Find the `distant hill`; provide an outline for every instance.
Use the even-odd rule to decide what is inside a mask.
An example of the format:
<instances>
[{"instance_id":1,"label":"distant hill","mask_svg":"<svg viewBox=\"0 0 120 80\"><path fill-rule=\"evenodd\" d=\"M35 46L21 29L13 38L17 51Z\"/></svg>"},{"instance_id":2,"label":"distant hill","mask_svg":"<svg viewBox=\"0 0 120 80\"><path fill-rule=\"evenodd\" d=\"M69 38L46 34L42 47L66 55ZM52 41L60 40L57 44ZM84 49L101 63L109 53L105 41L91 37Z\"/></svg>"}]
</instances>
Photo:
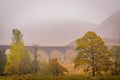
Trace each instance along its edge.
<instances>
[{"instance_id":1,"label":"distant hill","mask_svg":"<svg viewBox=\"0 0 120 80\"><path fill-rule=\"evenodd\" d=\"M104 21L94 29L95 32L102 37L105 42L106 45L111 46L116 46L114 45L118 46L119 45L120 47L120 10L118 11L117 12L113 14ZM71 46L75 46L75 41L74 41L69 44Z\"/></svg>"},{"instance_id":2,"label":"distant hill","mask_svg":"<svg viewBox=\"0 0 120 80\"><path fill-rule=\"evenodd\" d=\"M120 10L118 11L117 12L113 14L100 24L95 30L100 36L111 39L118 39L116 40L120 39Z\"/></svg>"},{"instance_id":3,"label":"distant hill","mask_svg":"<svg viewBox=\"0 0 120 80\"><path fill-rule=\"evenodd\" d=\"M76 45L76 41L72 41L69 45L68 43L68 46L75 46Z\"/></svg>"},{"instance_id":4,"label":"distant hill","mask_svg":"<svg viewBox=\"0 0 120 80\"><path fill-rule=\"evenodd\" d=\"M120 46L120 39L116 39L110 38L112 39L107 38L103 38L103 40L104 40L106 45L111 46Z\"/></svg>"},{"instance_id":5,"label":"distant hill","mask_svg":"<svg viewBox=\"0 0 120 80\"><path fill-rule=\"evenodd\" d=\"M109 46L120 46L120 39L115 39L103 38L103 40L104 40L106 45ZM74 41L69 44L67 45L70 46L74 46L75 48L76 42Z\"/></svg>"}]
</instances>

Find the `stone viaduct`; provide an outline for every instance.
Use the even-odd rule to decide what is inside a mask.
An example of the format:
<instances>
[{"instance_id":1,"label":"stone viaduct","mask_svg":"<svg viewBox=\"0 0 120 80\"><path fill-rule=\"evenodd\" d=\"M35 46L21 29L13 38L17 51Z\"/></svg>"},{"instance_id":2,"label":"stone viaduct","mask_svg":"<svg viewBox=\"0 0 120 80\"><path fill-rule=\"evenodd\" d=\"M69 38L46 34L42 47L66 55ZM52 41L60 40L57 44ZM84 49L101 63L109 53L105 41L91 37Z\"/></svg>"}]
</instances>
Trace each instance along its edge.
<instances>
[{"instance_id":1,"label":"stone viaduct","mask_svg":"<svg viewBox=\"0 0 120 80\"><path fill-rule=\"evenodd\" d=\"M65 59L65 52L68 50L74 50L74 46L39 46L39 50L43 50L47 55L47 61L49 62L51 58L50 56L52 51L55 50L62 52L61 53L61 60L64 61ZM2 50L6 50L10 48L10 46L8 45L0 45L0 49ZM34 54L35 51L34 50L32 46L26 46L26 47L30 52Z\"/></svg>"}]
</instances>

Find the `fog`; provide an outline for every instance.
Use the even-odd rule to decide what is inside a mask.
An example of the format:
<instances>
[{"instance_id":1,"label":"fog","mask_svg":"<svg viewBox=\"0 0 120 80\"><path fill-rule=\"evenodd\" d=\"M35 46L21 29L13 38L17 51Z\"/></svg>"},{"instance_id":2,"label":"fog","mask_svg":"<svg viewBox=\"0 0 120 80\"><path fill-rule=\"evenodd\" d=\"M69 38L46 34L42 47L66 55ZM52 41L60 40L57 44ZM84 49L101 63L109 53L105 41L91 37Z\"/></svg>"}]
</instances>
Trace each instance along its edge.
<instances>
[{"instance_id":1,"label":"fog","mask_svg":"<svg viewBox=\"0 0 120 80\"><path fill-rule=\"evenodd\" d=\"M101 23L112 14L119 10L120 8L120 0L0 0L0 44L11 44L12 30L14 28L20 29L24 36L24 41L26 45L31 45L34 43L39 43L39 45L67 45L78 37L82 36L86 31L91 30L97 25Z\"/></svg>"}]
</instances>

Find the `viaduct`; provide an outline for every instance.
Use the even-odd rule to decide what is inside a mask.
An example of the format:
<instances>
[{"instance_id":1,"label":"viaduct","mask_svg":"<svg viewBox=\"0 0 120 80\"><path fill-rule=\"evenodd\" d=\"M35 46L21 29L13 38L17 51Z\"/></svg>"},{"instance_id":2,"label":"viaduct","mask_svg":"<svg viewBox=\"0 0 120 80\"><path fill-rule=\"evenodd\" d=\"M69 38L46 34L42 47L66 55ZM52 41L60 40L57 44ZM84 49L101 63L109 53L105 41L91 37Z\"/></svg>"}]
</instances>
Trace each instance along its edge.
<instances>
[{"instance_id":1,"label":"viaduct","mask_svg":"<svg viewBox=\"0 0 120 80\"><path fill-rule=\"evenodd\" d=\"M51 58L50 56L52 51L55 50L57 50L61 52L61 60L64 61L65 59L65 52L68 50L74 50L74 46L39 46L39 50L43 50L47 55L47 61L49 62ZM0 49L2 50L6 50L10 48L10 46L8 45L0 45ZM27 49L32 53L34 53L35 52L32 46L26 46Z\"/></svg>"}]
</instances>

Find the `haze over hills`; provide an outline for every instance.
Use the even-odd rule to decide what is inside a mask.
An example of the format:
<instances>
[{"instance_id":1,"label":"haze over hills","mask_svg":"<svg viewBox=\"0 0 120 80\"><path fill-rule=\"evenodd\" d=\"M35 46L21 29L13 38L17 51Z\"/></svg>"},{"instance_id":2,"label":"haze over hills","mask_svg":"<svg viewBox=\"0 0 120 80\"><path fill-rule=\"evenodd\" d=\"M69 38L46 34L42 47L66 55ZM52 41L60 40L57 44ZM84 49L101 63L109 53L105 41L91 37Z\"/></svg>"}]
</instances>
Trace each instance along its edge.
<instances>
[{"instance_id":1,"label":"haze over hills","mask_svg":"<svg viewBox=\"0 0 120 80\"><path fill-rule=\"evenodd\" d=\"M109 17L99 25L93 24L88 22L82 21L60 21L52 22L52 21L48 23L49 22L45 22L41 24L39 23L35 25L29 25L25 27L20 28L22 32L24 35L24 41L26 45L32 45L32 43L37 42L42 46L42 45L46 46L47 44L47 46L51 45L56 46L56 45L58 46L63 45L61 46L69 44L70 46L74 46L75 45L75 41L73 41L77 38L80 38L85 33L88 31L94 31L103 38L106 43L106 44L111 45L111 44L114 45L119 45L120 43L120 35L119 37L120 31L120 10L116 12ZM11 39L6 39L6 37L11 37L5 34L7 32L4 32L1 39L2 39L0 44L3 44L11 41ZM45 45L41 43L46 43L46 45ZM28 28L30 27L35 27L33 28ZM47 40L49 37L49 41ZM9 34L11 32L10 30ZM43 27L41 28L38 27ZM48 28L49 26L49 30ZM54 40L54 44L53 42ZM71 42L72 41L74 42Z\"/></svg>"},{"instance_id":2,"label":"haze over hills","mask_svg":"<svg viewBox=\"0 0 120 80\"><path fill-rule=\"evenodd\" d=\"M97 33L103 37L107 38L120 39L120 10L118 11L117 12L113 14L100 24L95 30Z\"/></svg>"},{"instance_id":3,"label":"haze over hills","mask_svg":"<svg viewBox=\"0 0 120 80\"><path fill-rule=\"evenodd\" d=\"M59 22L61 21L52 22L53 21L49 22L50 23L46 22L41 24L39 23L35 25L29 25L20 29L24 36L24 41L26 45L32 45L32 44L37 42L38 44L39 42L40 46L50 46L48 45L55 46L63 46L69 44L69 42L70 42L76 39L76 37L82 36L84 33L90 30L93 30L96 25L97 24L88 23L90 22L78 21L80 22L72 21L65 21ZM0 40L3 42L0 42L0 44L4 44L6 40L6 42L11 42L11 38L7 39L5 39L5 37L9 37L11 36L4 34L8 32L4 32L2 36L4 37L2 39L4 40ZM10 34L12 34L11 32L13 31L9 31ZM30 28L30 27L34 27L35 28ZM47 44L44 44L45 43Z\"/></svg>"},{"instance_id":4,"label":"haze over hills","mask_svg":"<svg viewBox=\"0 0 120 80\"><path fill-rule=\"evenodd\" d=\"M102 36L107 45L120 45L120 10L116 12L109 17L98 26L95 30L100 36Z\"/></svg>"},{"instance_id":5,"label":"haze over hills","mask_svg":"<svg viewBox=\"0 0 120 80\"><path fill-rule=\"evenodd\" d=\"M79 38L85 33L89 30L92 30L94 27L94 24L99 24L102 22L109 16L113 13L120 9L120 0L33 0L35 1L31 0L0 0L0 40L0 44L9 44L11 43L12 31L14 28L18 29L23 33L24 37L23 40L24 38L25 45L32 45L33 43L37 43L41 46L63 46L68 44L73 41L77 38ZM97 26L95 25L96 27L100 27L98 26ZM90 24L93 23L92 25Z\"/></svg>"},{"instance_id":6,"label":"haze over hills","mask_svg":"<svg viewBox=\"0 0 120 80\"><path fill-rule=\"evenodd\" d=\"M120 45L120 10L118 11L117 12L113 14L104 21L94 29L95 32L102 37L106 44L110 46L115 45ZM70 43L69 46L75 46L75 41L74 41Z\"/></svg>"}]
</instances>

